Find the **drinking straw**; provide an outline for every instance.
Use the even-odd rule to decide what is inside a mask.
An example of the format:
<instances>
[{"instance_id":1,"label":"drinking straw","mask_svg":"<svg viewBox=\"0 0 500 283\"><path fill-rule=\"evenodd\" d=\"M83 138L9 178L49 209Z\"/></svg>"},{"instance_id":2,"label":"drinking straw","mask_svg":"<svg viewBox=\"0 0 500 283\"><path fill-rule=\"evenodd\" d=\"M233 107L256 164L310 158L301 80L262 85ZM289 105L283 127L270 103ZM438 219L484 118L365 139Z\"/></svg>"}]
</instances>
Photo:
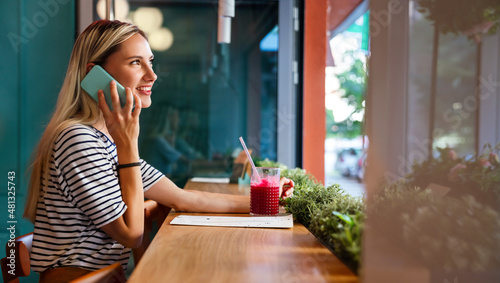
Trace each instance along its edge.
<instances>
[{"instance_id":1,"label":"drinking straw","mask_svg":"<svg viewBox=\"0 0 500 283\"><path fill-rule=\"evenodd\" d=\"M254 173L258 178L259 181L260 179L260 177L258 173L257 172L256 168L249 152L242 137L239 138L239 139L248 158L252 167Z\"/></svg>"}]
</instances>

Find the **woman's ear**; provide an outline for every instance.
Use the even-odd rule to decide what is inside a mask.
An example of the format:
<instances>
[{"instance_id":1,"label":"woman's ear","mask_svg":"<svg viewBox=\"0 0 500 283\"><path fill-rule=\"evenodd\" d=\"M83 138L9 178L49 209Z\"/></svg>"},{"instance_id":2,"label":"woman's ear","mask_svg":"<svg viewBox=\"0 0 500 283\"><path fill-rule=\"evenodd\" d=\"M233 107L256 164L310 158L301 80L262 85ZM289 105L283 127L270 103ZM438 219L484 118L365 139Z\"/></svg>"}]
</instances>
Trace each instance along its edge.
<instances>
[{"instance_id":1,"label":"woman's ear","mask_svg":"<svg viewBox=\"0 0 500 283\"><path fill-rule=\"evenodd\" d=\"M88 63L86 66L86 73L88 74L92 68L97 64L94 63Z\"/></svg>"}]
</instances>

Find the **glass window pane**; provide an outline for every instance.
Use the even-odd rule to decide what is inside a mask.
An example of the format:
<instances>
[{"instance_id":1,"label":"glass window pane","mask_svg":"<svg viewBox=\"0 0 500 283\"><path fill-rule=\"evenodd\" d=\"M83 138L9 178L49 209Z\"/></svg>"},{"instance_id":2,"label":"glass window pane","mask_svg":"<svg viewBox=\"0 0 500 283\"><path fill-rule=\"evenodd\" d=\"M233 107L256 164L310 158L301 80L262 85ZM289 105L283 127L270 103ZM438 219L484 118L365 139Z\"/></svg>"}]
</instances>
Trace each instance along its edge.
<instances>
[{"instance_id":1,"label":"glass window pane","mask_svg":"<svg viewBox=\"0 0 500 283\"><path fill-rule=\"evenodd\" d=\"M242 135L256 156L276 160L277 70L278 40L278 1L261 1L236 3L236 14L231 23L231 44L217 44L217 16L218 1L180 1L150 2L149 12L161 15L159 23L153 20L153 14L144 13L144 8L148 7L146 1L130 1L129 19L143 28L148 23L156 26L147 31L155 58L154 69L158 77L153 89L152 106L141 113L141 127L140 150L141 157L163 172L178 185L182 187L189 177L200 176L229 177L232 169L232 160L241 149L238 138ZM169 47L161 46L168 41L173 42Z\"/></svg>"},{"instance_id":2,"label":"glass window pane","mask_svg":"<svg viewBox=\"0 0 500 283\"><path fill-rule=\"evenodd\" d=\"M475 151L476 144L475 137L477 108L475 91L477 74L477 55L478 47L477 42L468 38L465 31L453 33L435 32L435 23L430 16L428 9L419 6L419 1L412 1L412 7L410 15L409 84L409 125L408 132L410 136L410 150L422 151L431 142L434 149L438 147L454 147L461 156ZM440 21L450 20L450 15L440 14ZM426 137L432 136L431 141ZM431 79L435 76L435 82Z\"/></svg>"}]
</instances>

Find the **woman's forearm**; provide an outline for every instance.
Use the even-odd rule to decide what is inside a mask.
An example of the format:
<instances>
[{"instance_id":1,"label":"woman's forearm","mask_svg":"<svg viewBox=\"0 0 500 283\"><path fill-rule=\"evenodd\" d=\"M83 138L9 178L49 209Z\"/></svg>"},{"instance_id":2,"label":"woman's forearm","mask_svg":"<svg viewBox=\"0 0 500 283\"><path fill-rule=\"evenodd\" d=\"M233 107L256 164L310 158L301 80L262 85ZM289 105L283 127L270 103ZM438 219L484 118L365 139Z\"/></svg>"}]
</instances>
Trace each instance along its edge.
<instances>
[{"instance_id":1,"label":"woman's forearm","mask_svg":"<svg viewBox=\"0 0 500 283\"><path fill-rule=\"evenodd\" d=\"M188 194L185 205L181 205L178 210L190 212L204 212L227 213L249 213L250 209L250 200L249 196L234 195L195 191L186 190L185 193Z\"/></svg>"},{"instance_id":2,"label":"woman's forearm","mask_svg":"<svg viewBox=\"0 0 500 283\"><path fill-rule=\"evenodd\" d=\"M140 171L140 167L132 167L120 169L119 172L120 185L122 194L122 198L127 207L127 209L123 215L125 223L130 232L134 234L142 234L144 225L144 196L142 188L142 181Z\"/></svg>"},{"instance_id":3,"label":"woman's forearm","mask_svg":"<svg viewBox=\"0 0 500 283\"><path fill-rule=\"evenodd\" d=\"M151 188L145 192L145 197L156 201L161 204L172 208L177 211L198 212L225 213L249 213L250 207L250 200L249 196L234 195L197 191L179 189L172 181L165 177L163 177L155 184Z\"/></svg>"},{"instance_id":4,"label":"woman's forearm","mask_svg":"<svg viewBox=\"0 0 500 283\"><path fill-rule=\"evenodd\" d=\"M123 201L127 206L127 208L123 215L123 222L121 234L127 236L125 241L129 242L128 246L135 246L141 243L144 227L144 195L142 185L140 166L134 166L132 167L122 168L118 170L119 180ZM133 147L132 149L122 147L117 147L118 161L121 165L130 163L134 163L139 161L137 150Z\"/></svg>"}]
</instances>

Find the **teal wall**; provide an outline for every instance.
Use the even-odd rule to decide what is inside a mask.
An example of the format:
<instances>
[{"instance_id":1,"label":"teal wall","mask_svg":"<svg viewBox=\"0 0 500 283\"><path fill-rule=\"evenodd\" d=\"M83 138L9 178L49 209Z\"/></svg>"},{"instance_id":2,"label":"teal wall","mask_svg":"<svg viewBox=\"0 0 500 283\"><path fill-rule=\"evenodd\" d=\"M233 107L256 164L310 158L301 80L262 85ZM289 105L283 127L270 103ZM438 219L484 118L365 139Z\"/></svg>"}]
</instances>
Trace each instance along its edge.
<instances>
[{"instance_id":1,"label":"teal wall","mask_svg":"<svg viewBox=\"0 0 500 283\"><path fill-rule=\"evenodd\" d=\"M32 153L54 108L59 90L63 81L75 37L76 20L75 13L75 3L71 0L1 0L0 5L0 19L1 23L0 48L1 63L0 70L0 148L1 152L0 165L0 225L0 257L6 256L4 246L10 235L7 229L9 218L7 193L8 189L8 172L15 171L15 208L14 223L16 236L28 233L33 231L33 225L22 218L27 185L29 175L25 172ZM37 282L37 274L33 275L20 282Z\"/></svg>"}]
</instances>

